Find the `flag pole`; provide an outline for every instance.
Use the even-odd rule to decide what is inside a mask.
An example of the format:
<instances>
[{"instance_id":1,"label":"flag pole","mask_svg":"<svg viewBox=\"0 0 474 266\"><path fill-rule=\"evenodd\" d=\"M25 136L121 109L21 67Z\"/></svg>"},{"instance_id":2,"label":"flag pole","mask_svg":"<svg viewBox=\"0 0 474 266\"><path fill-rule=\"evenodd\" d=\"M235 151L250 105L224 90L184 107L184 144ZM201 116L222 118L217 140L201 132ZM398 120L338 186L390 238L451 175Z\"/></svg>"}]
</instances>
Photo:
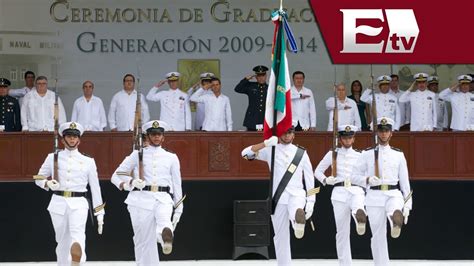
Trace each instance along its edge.
<instances>
[{"instance_id":1,"label":"flag pole","mask_svg":"<svg viewBox=\"0 0 474 266\"><path fill-rule=\"evenodd\" d=\"M276 42L275 47L274 60L276 60L275 69L272 68L275 72L274 102L276 100L278 84L278 80L281 60L280 56L281 52L281 38L283 38L282 19L280 13L280 19L279 17L278 24L277 37L275 41ZM276 207L277 206L273 206L273 187L275 156L275 146L272 146L271 161L271 173L269 185L269 195L268 199L269 209L271 210L271 214L273 214ZM274 107L273 113L272 130L272 136L277 136L277 111ZM282 0L280 0L280 5L282 5ZM282 10L280 6L280 11Z\"/></svg>"}]
</instances>

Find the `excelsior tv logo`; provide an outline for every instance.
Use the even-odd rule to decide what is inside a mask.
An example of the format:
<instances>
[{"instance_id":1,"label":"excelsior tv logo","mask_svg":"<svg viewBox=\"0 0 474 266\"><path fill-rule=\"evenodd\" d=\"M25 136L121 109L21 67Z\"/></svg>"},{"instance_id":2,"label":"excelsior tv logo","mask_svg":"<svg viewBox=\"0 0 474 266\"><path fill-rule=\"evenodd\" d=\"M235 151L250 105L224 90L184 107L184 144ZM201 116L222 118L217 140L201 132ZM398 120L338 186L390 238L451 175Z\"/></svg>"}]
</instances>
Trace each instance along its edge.
<instances>
[{"instance_id":1,"label":"excelsior tv logo","mask_svg":"<svg viewBox=\"0 0 474 266\"><path fill-rule=\"evenodd\" d=\"M418 25L413 9L340 9L343 15L343 49L340 53L413 53L415 48L419 33ZM377 43L357 42L356 36L359 34L373 37L379 36L383 39ZM367 25L361 25L360 21L373 20L380 20L384 25L380 27L374 27ZM388 36L380 36L384 30L384 26L388 28Z\"/></svg>"}]
</instances>

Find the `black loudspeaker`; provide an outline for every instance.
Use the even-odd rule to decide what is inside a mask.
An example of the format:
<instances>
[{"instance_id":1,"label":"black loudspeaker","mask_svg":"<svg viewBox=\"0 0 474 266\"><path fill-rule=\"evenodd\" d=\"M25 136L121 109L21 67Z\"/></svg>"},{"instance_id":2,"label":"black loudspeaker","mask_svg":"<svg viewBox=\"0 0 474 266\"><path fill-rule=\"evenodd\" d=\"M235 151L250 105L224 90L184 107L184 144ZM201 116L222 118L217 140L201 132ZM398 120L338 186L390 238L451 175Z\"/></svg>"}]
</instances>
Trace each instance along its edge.
<instances>
[{"instance_id":1,"label":"black loudspeaker","mask_svg":"<svg viewBox=\"0 0 474 266\"><path fill-rule=\"evenodd\" d=\"M253 201L247 200L236 200L234 203L234 247L233 258L234 260L244 254L251 253L259 254L269 260L268 251L268 247L270 244L270 212L267 200L257 200Z\"/></svg>"}]
</instances>

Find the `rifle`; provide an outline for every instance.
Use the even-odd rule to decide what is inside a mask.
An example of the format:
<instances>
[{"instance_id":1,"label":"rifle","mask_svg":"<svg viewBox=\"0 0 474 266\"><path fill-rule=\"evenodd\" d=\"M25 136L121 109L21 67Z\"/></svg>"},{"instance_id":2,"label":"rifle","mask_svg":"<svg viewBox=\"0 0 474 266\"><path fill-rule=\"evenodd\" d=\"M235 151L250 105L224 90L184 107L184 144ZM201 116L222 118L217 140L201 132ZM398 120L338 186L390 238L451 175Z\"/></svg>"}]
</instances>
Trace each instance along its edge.
<instances>
[{"instance_id":1,"label":"rifle","mask_svg":"<svg viewBox=\"0 0 474 266\"><path fill-rule=\"evenodd\" d=\"M138 150L139 162L138 175L141 180L144 180L143 173L143 149L142 128L141 105L141 94L139 85L140 81L138 65L137 66L137 77L136 88L137 94L135 114L134 125L134 130L132 139L133 141L132 150Z\"/></svg>"},{"instance_id":2,"label":"rifle","mask_svg":"<svg viewBox=\"0 0 474 266\"><path fill-rule=\"evenodd\" d=\"M334 177L338 176L337 175L337 154L338 138L337 134L338 122L338 117L337 98L337 94L336 77L337 73L336 72L336 66L334 69L334 100L333 121L333 137L332 154L332 158L331 175Z\"/></svg>"},{"instance_id":3,"label":"rifle","mask_svg":"<svg viewBox=\"0 0 474 266\"><path fill-rule=\"evenodd\" d=\"M370 67L371 75L371 79L372 99L371 109L372 111L372 125L374 141L374 172L375 176L379 177L379 167L378 163L379 155L378 141L377 132L376 125L377 127L377 112L376 105L375 90L374 85L373 68L372 63Z\"/></svg>"},{"instance_id":4,"label":"rifle","mask_svg":"<svg viewBox=\"0 0 474 266\"><path fill-rule=\"evenodd\" d=\"M55 86L54 89L55 94L54 111L54 138L53 151L54 155L53 166L53 173L52 180L57 179L58 177L58 166L59 144L59 118L58 89L57 85L58 81L58 76L57 71L58 73L59 67L57 63L56 68Z\"/></svg>"}]
</instances>

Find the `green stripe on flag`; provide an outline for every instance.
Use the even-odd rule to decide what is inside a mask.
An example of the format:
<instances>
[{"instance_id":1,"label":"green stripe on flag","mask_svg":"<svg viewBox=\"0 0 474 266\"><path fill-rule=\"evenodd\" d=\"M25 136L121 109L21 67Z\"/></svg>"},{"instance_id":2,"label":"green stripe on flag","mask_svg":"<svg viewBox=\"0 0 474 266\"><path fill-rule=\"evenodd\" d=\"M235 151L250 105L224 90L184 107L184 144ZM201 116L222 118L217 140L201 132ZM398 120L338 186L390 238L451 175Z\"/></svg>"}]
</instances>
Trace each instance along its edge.
<instances>
[{"instance_id":1,"label":"green stripe on flag","mask_svg":"<svg viewBox=\"0 0 474 266\"><path fill-rule=\"evenodd\" d=\"M274 58L272 66L272 71L276 74L275 67L279 66L278 76L275 77L277 85L277 89L276 94L274 105L274 109L282 113L285 111L286 94L287 89L289 88L285 88L286 84L285 76L286 66L285 54L286 52L286 44L284 40L284 37L282 25L281 24L278 30L277 38L276 42L281 44L279 45L275 45ZM280 51L278 54L278 47ZM278 65L277 61L280 61Z\"/></svg>"}]
</instances>

